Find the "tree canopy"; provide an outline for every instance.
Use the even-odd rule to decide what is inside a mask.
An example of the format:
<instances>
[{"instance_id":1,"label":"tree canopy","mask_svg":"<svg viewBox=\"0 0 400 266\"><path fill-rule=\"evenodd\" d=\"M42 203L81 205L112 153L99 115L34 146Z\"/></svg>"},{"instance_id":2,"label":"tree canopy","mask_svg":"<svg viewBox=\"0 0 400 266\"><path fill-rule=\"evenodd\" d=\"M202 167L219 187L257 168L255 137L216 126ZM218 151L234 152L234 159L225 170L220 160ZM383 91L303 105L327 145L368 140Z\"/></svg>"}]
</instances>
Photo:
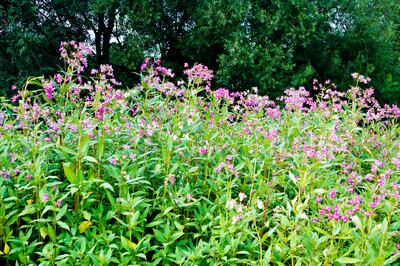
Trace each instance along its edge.
<instances>
[{"instance_id":1,"label":"tree canopy","mask_svg":"<svg viewBox=\"0 0 400 266\"><path fill-rule=\"evenodd\" d=\"M376 88L378 98L385 102L400 102L400 3L396 0L268 0L264 1L258 0L189 0L185 1L171 0L87 0L3 0L0 4L0 94L9 94L12 83L22 84L28 76L49 75L55 71L54 67L59 63L58 48L60 41L67 40L85 41L91 44L96 52L91 64L113 64L118 79L128 86L137 81L135 74L144 58L148 56L159 57L165 65L176 70L178 75L182 72L184 63L203 63L215 71L218 86L243 91L257 86L261 94L278 97L286 87L305 85L310 85L313 79L323 81L329 79L344 89L351 79L351 73L359 72L372 78L371 85Z\"/></svg>"}]
</instances>

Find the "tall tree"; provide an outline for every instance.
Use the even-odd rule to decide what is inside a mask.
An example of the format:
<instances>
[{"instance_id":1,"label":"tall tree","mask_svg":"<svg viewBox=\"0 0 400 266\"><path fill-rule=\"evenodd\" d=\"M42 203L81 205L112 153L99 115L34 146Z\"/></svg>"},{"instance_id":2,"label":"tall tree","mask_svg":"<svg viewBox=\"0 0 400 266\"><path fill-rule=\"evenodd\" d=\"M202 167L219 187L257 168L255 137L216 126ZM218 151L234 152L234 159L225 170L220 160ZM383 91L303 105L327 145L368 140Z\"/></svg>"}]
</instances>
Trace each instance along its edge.
<instances>
[{"instance_id":1,"label":"tall tree","mask_svg":"<svg viewBox=\"0 0 400 266\"><path fill-rule=\"evenodd\" d=\"M0 40L1 44L0 53L0 85L8 87L14 83L22 83L28 76L37 75L48 75L55 71L59 62L58 46L61 41L70 40L93 42L95 50L97 64L110 63L111 40L115 31L117 21L122 12L125 1L97 0L84 1L78 0L4 0L0 5L1 23Z\"/></svg>"},{"instance_id":2,"label":"tall tree","mask_svg":"<svg viewBox=\"0 0 400 266\"><path fill-rule=\"evenodd\" d=\"M400 100L400 3L396 0L251 0L189 0L185 1L171 0L22 0L3 0L0 4L0 85L7 87L17 81L21 82L29 75L51 74L58 61L58 43L63 40L91 41L95 50L95 64L110 63L114 65L118 76L129 85L144 56L160 57L165 64L181 73L184 63L204 63L216 71L217 86L223 86L239 90L246 90L252 87L258 87L260 92L274 97L280 95L286 87L306 84L316 78L320 80L331 79L343 87L351 81L351 72L360 72L372 77L372 85L377 88L378 95L383 101L396 102Z\"/></svg>"}]
</instances>

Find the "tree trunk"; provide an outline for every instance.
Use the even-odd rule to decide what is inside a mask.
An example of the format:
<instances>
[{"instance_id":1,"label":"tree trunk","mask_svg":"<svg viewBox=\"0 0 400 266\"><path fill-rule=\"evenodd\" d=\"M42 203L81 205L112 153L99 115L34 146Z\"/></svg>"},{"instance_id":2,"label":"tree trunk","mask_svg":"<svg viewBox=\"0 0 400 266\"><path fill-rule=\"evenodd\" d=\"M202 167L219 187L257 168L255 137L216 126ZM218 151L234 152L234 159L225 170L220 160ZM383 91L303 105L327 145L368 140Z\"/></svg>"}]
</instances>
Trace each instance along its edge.
<instances>
[{"instance_id":1,"label":"tree trunk","mask_svg":"<svg viewBox=\"0 0 400 266\"><path fill-rule=\"evenodd\" d=\"M117 6L113 3L107 13L107 26L105 20L106 18L105 13L100 13L97 18L98 20L98 27L95 33L96 53L96 60L98 64L110 64L110 43L116 17Z\"/></svg>"}]
</instances>

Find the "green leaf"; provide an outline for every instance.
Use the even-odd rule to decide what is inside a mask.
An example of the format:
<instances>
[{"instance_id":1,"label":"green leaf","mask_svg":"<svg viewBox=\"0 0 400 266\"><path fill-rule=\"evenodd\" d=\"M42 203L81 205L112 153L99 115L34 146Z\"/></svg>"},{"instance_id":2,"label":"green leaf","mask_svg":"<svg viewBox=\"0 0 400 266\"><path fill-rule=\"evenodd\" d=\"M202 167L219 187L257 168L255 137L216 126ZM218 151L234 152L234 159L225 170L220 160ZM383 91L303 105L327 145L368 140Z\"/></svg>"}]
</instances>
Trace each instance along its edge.
<instances>
[{"instance_id":1,"label":"green leaf","mask_svg":"<svg viewBox=\"0 0 400 266\"><path fill-rule=\"evenodd\" d=\"M80 143L79 147L78 152L80 156L85 156L87 153L89 148L89 144L90 138L88 135L84 135L80 137ZM91 156L86 156L89 157Z\"/></svg>"},{"instance_id":2,"label":"green leaf","mask_svg":"<svg viewBox=\"0 0 400 266\"><path fill-rule=\"evenodd\" d=\"M75 156L76 154L76 152L70 148L66 147L62 145L57 145L58 148L65 153Z\"/></svg>"},{"instance_id":3,"label":"green leaf","mask_svg":"<svg viewBox=\"0 0 400 266\"><path fill-rule=\"evenodd\" d=\"M363 231L363 228L362 223L360 219L357 215L356 215L352 217L352 220L355 225L356 225L359 230Z\"/></svg>"},{"instance_id":4,"label":"green leaf","mask_svg":"<svg viewBox=\"0 0 400 266\"><path fill-rule=\"evenodd\" d=\"M90 221L82 221L80 224L78 230L79 228L79 231L81 234L85 232L92 224Z\"/></svg>"},{"instance_id":5,"label":"green leaf","mask_svg":"<svg viewBox=\"0 0 400 266\"><path fill-rule=\"evenodd\" d=\"M7 243L4 245L3 252L5 255L8 255L9 251L10 253L10 248L8 244Z\"/></svg>"},{"instance_id":6,"label":"green leaf","mask_svg":"<svg viewBox=\"0 0 400 266\"><path fill-rule=\"evenodd\" d=\"M100 139L97 145L97 152L96 150L97 157L99 160L100 162L103 156L104 152L104 150L105 136L103 135Z\"/></svg>"},{"instance_id":7,"label":"green leaf","mask_svg":"<svg viewBox=\"0 0 400 266\"><path fill-rule=\"evenodd\" d=\"M164 223L162 222L164 221L154 221L146 225L146 227L153 227L157 226Z\"/></svg>"},{"instance_id":8,"label":"green leaf","mask_svg":"<svg viewBox=\"0 0 400 266\"><path fill-rule=\"evenodd\" d=\"M70 231L70 227L66 223L61 221L57 221L57 223L60 227L69 231Z\"/></svg>"},{"instance_id":9,"label":"green leaf","mask_svg":"<svg viewBox=\"0 0 400 266\"><path fill-rule=\"evenodd\" d=\"M89 212L85 211L83 211L83 215L84 219L88 220L89 222L91 219L91 214Z\"/></svg>"},{"instance_id":10,"label":"green leaf","mask_svg":"<svg viewBox=\"0 0 400 266\"><path fill-rule=\"evenodd\" d=\"M42 216L50 210L54 211L54 207L51 205L47 205L42 212Z\"/></svg>"},{"instance_id":11,"label":"green leaf","mask_svg":"<svg viewBox=\"0 0 400 266\"><path fill-rule=\"evenodd\" d=\"M163 213L163 216L167 214L172 210L173 210L173 207L169 207L165 209Z\"/></svg>"},{"instance_id":12,"label":"green leaf","mask_svg":"<svg viewBox=\"0 0 400 266\"><path fill-rule=\"evenodd\" d=\"M51 224L48 224L47 227L47 231L49 236L52 241L55 241L56 240L56 236L53 228Z\"/></svg>"},{"instance_id":13,"label":"green leaf","mask_svg":"<svg viewBox=\"0 0 400 266\"><path fill-rule=\"evenodd\" d=\"M82 159L85 161L86 161L98 164L98 162L94 157L88 156L86 156Z\"/></svg>"},{"instance_id":14,"label":"green leaf","mask_svg":"<svg viewBox=\"0 0 400 266\"><path fill-rule=\"evenodd\" d=\"M137 244L136 244L128 239L122 236L121 237L121 243L124 248L129 251L132 250L136 250L137 248Z\"/></svg>"},{"instance_id":15,"label":"green leaf","mask_svg":"<svg viewBox=\"0 0 400 266\"><path fill-rule=\"evenodd\" d=\"M352 258L348 257L342 257L336 260L336 261L340 263L347 264L353 264L358 263L362 261L361 259Z\"/></svg>"},{"instance_id":16,"label":"green leaf","mask_svg":"<svg viewBox=\"0 0 400 266\"><path fill-rule=\"evenodd\" d=\"M66 203L58 212L56 216L56 220L60 220L65 214L67 210L67 206L68 207Z\"/></svg>"},{"instance_id":17,"label":"green leaf","mask_svg":"<svg viewBox=\"0 0 400 266\"><path fill-rule=\"evenodd\" d=\"M107 189L113 192L114 192L114 189L109 183L105 182L101 184L100 187Z\"/></svg>"},{"instance_id":18,"label":"green leaf","mask_svg":"<svg viewBox=\"0 0 400 266\"><path fill-rule=\"evenodd\" d=\"M24 210L19 214L20 217L23 216L31 214L34 214L36 212L36 208L34 206L30 205L26 205Z\"/></svg>"},{"instance_id":19,"label":"green leaf","mask_svg":"<svg viewBox=\"0 0 400 266\"><path fill-rule=\"evenodd\" d=\"M333 236L335 236L339 233L341 228L341 224L340 223L336 223L333 230Z\"/></svg>"},{"instance_id":20,"label":"green leaf","mask_svg":"<svg viewBox=\"0 0 400 266\"><path fill-rule=\"evenodd\" d=\"M117 207L116 202L113 196L108 189L107 191L106 189L106 194L109 201L113 208L114 209L118 208Z\"/></svg>"},{"instance_id":21,"label":"green leaf","mask_svg":"<svg viewBox=\"0 0 400 266\"><path fill-rule=\"evenodd\" d=\"M75 171L75 165L73 163L67 162L68 163L63 163L63 165L64 173L66 177L71 184L77 184L77 179Z\"/></svg>"},{"instance_id":22,"label":"green leaf","mask_svg":"<svg viewBox=\"0 0 400 266\"><path fill-rule=\"evenodd\" d=\"M158 230L154 230L156 229L152 230L154 231L154 235L157 240L161 243L165 243L166 239L162 233Z\"/></svg>"},{"instance_id":23,"label":"green leaf","mask_svg":"<svg viewBox=\"0 0 400 266\"><path fill-rule=\"evenodd\" d=\"M45 238L48 234L46 227L41 227L39 230L40 234L43 239L45 239Z\"/></svg>"}]
</instances>

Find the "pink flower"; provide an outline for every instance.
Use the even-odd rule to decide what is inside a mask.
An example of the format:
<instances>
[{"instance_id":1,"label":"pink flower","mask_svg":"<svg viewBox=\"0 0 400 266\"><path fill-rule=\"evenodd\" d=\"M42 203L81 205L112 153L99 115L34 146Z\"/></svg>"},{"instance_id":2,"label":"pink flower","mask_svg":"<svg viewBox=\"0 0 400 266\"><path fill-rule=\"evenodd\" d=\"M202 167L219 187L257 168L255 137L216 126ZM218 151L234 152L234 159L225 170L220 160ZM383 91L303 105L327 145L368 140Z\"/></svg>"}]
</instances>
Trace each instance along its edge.
<instances>
[{"instance_id":1,"label":"pink flower","mask_svg":"<svg viewBox=\"0 0 400 266\"><path fill-rule=\"evenodd\" d=\"M175 181L175 176L171 175L170 177L169 175L169 182L172 184L170 185L174 185Z\"/></svg>"},{"instance_id":2,"label":"pink flower","mask_svg":"<svg viewBox=\"0 0 400 266\"><path fill-rule=\"evenodd\" d=\"M392 162L396 167L397 170L400 170L400 157L396 157L398 158L394 158L392 161Z\"/></svg>"},{"instance_id":3,"label":"pink flower","mask_svg":"<svg viewBox=\"0 0 400 266\"><path fill-rule=\"evenodd\" d=\"M110 158L109 161L111 165L116 166L118 161L116 158Z\"/></svg>"},{"instance_id":4,"label":"pink flower","mask_svg":"<svg viewBox=\"0 0 400 266\"><path fill-rule=\"evenodd\" d=\"M375 215L374 214L373 212L365 211L364 214L367 218L368 217Z\"/></svg>"},{"instance_id":5,"label":"pink flower","mask_svg":"<svg viewBox=\"0 0 400 266\"><path fill-rule=\"evenodd\" d=\"M240 216L234 216L232 222L233 225L237 223L240 219Z\"/></svg>"},{"instance_id":6,"label":"pink flower","mask_svg":"<svg viewBox=\"0 0 400 266\"><path fill-rule=\"evenodd\" d=\"M331 197L332 199L336 197L336 191L335 190L331 190L329 194L330 195L330 199Z\"/></svg>"},{"instance_id":7,"label":"pink flower","mask_svg":"<svg viewBox=\"0 0 400 266\"><path fill-rule=\"evenodd\" d=\"M45 95L48 100L52 100L53 96L53 94L54 84L51 82L46 82L43 86L44 91Z\"/></svg>"},{"instance_id":8,"label":"pink flower","mask_svg":"<svg viewBox=\"0 0 400 266\"><path fill-rule=\"evenodd\" d=\"M54 78L55 79L57 83L61 84L62 80L62 77L59 73L55 75Z\"/></svg>"},{"instance_id":9,"label":"pink flower","mask_svg":"<svg viewBox=\"0 0 400 266\"><path fill-rule=\"evenodd\" d=\"M223 170L222 169L225 165L225 163L221 162L221 164L220 162L218 166L214 168L215 171L219 173Z\"/></svg>"},{"instance_id":10,"label":"pink flower","mask_svg":"<svg viewBox=\"0 0 400 266\"><path fill-rule=\"evenodd\" d=\"M48 193L45 193L43 196L43 202L46 203L48 201L49 197Z\"/></svg>"},{"instance_id":11,"label":"pink flower","mask_svg":"<svg viewBox=\"0 0 400 266\"><path fill-rule=\"evenodd\" d=\"M373 175L371 174L367 174L364 178L369 181L373 181Z\"/></svg>"},{"instance_id":12,"label":"pink flower","mask_svg":"<svg viewBox=\"0 0 400 266\"><path fill-rule=\"evenodd\" d=\"M204 82L208 85L213 78L213 71L208 69L208 67L201 64L196 64L190 69L188 69L184 70L184 74L188 76L189 80L192 80L197 83L202 83Z\"/></svg>"},{"instance_id":13,"label":"pink flower","mask_svg":"<svg viewBox=\"0 0 400 266\"><path fill-rule=\"evenodd\" d=\"M117 90L115 95L116 99L122 99L123 95L123 92L121 90Z\"/></svg>"},{"instance_id":14,"label":"pink flower","mask_svg":"<svg viewBox=\"0 0 400 266\"><path fill-rule=\"evenodd\" d=\"M202 155L208 154L208 149L203 147L200 147L199 150L199 154Z\"/></svg>"},{"instance_id":15,"label":"pink flower","mask_svg":"<svg viewBox=\"0 0 400 266\"><path fill-rule=\"evenodd\" d=\"M317 194L315 202L318 203L320 203L322 199L322 197L318 195Z\"/></svg>"}]
</instances>

